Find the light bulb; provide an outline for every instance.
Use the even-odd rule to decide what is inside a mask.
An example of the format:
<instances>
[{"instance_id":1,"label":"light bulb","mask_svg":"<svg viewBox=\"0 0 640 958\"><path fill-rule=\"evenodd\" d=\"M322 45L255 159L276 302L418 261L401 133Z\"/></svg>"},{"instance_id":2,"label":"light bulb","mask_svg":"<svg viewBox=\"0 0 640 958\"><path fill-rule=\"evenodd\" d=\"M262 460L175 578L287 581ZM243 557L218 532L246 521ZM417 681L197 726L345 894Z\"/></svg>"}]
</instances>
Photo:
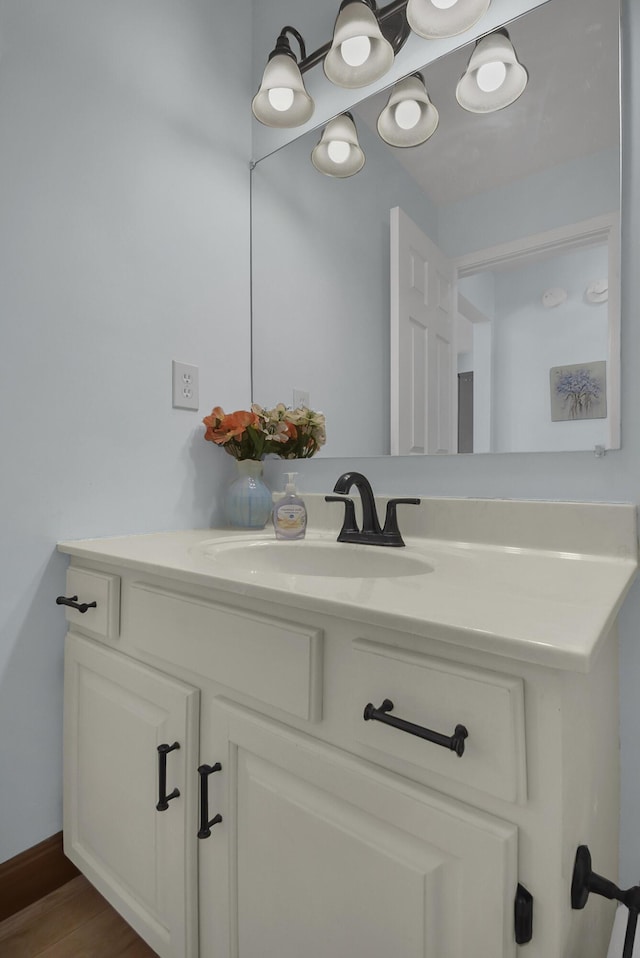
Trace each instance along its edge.
<instances>
[{"instance_id":1,"label":"light bulb","mask_svg":"<svg viewBox=\"0 0 640 958\"><path fill-rule=\"evenodd\" d=\"M406 99L397 104L394 114L396 124L403 130L409 130L415 128L421 117L421 108L418 102L412 99Z\"/></svg>"},{"instance_id":2,"label":"light bulb","mask_svg":"<svg viewBox=\"0 0 640 958\"><path fill-rule=\"evenodd\" d=\"M449 9L456 4L459 0L431 0L433 6L439 9Z\"/></svg>"},{"instance_id":3,"label":"light bulb","mask_svg":"<svg viewBox=\"0 0 640 958\"><path fill-rule=\"evenodd\" d=\"M371 42L368 36L361 35L347 39L340 44L340 50L342 58L349 66L356 67L360 66L368 60L371 52Z\"/></svg>"},{"instance_id":4,"label":"light bulb","mask_svg":"<svg viewBox=\"0 0 640 958\"><path fill-rule=\"evenodd\" d=\"M352 148L348 142L341 140L331 140L327 146L327 153L332 162L339 164L345 163L349 157Z\"/></svg>"},{"instance_id":5,"label":"light bulb","mask_svg":"<svg viewBox=\"0 0 640 958\"><path fill-rule=\"evenodd\" d=\"M290 109L294 101L294 92L291 88L283 87L275 87L268 90L268 99L271 106L276 110L280 112L285 112Z\"/></svg>"},{"instance_id":6,"label":"light bulb","mask_svg":"<svg viewBox=\"0 0 640 958\"><path fill-rule=\"evenodd\" d=\"M500 61L493 61L480 66L476 74L476 81L478 86L483 92L488 93L494 92L500 88L504 82L507 74L506 66L504 62Z\"/></svg>"}]
</instances>

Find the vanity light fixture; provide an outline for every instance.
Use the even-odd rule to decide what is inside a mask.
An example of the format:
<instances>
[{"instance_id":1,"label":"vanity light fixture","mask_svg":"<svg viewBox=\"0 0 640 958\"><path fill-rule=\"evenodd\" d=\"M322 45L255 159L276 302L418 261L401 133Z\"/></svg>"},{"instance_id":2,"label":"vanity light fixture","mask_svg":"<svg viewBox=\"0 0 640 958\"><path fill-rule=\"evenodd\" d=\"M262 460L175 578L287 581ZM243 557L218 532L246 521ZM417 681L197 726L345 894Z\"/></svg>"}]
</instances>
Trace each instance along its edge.
<instances>
[{"instance_id":1,"label":"vanity light fixture","mask_svg":"<svg viewBox=\"0 0 640 958\"><path fill-rule=\"evenodd\" d=\"M377 129L380 136L387 144L396 147L413 147L423 143L436 131L439 121L439 113L430 100L426 90L422 74L416 73L394 84L387 104L380 114L377 123Z\"/></svg>"},{"instance_id":2,"label":"vanity light fixture","mask_svg":"<svg viewBox=\"0 0 640 958\"><path fill-rule=\"evenodd\" d=\"M335 23L333 40L307 55L301 35L293 27L284 27L279 36L275 48L270 54L261 85L252 103L253 116L265 125L277 127L293 127L303 125L312 116L314 104L303 83L302 74L324 61L326 75L333 83L348 88L357 88L369 84L385 74L393 63L394 57L409 37L410 31L405 12L407 0L393 0L385 7L378 9L375 0L343 0ZM296 59L289 44L287 32L294 36L300 46L300 60Z\"/></svg>"},{"instance_id":3,"label":"vanity light fixture","mask_svg":"<svg viewBox=\"0 0 640 958\"><path fill-rule=\"evenodd\" d=\"M365 162L365 156L360 146L354 121L351 113L344 113L333 119L326 125L320 140L311 153L311 159L313 166L320 172L331 177L342 178L352 176L361 170Z\"/></svg>"},{"instance_id":4,"label":"vanity light fixture","mask_svg":"<svg viewBox=\"0 0 640 958\"><path fill-rule=\"evenodd\" d=\"M383 34L375 13L376 7L375 0L342 0L335 24L333 38L330 49L324 58L324 73L333 84L349 89L363 87L382 77L392 66L394 59L394 50L390 42Z\"/></svg>"},{"instance_id":5,"label":"vanity light fixture","mask_svg":"<svg viewBox=\"0 0 640 958\"><path fill-rule=\"evenodd\" d=\"M528 80L527 70L519 62L506 30L499 30L482 38L477 42L468 64L467 69L457 85L456 96L458 103L465 109L471 112L480 114L493 112L504 108L514 102L525 90Z\"/></svg>"},{"instance_id":6,"label":"vanity light fixture","mask_svg":"<svg viewBox=\"0 0 640 958\"><path fill-rule=\"evenodd\" d=\"M406 13L408 22L412 30L420 36L429 39L438 39L457 35L471 28L489 8L490 0L408 0Z\"/></svg>"},{"instance_id":7,"label":"vanity light fixture","mask_svg":"<svg viewBox=\"0 0 640 958\"><path fill-rule=\"evenodd\" d=\"M305 60L306 54L304 41L298 31L286 25L281 31L274 49L269 56L260 87L252 102L252 110L255 117L264 124L271 127L287 128L302 125L310 119L314 110L314 103L305 87L297 60L290 46L287 33L295 37L300 47L301 60Z\"/></svg>"},{"instance_id":8,"label":"vanity light fixture","mask_svg":"<svg viewBox=\"0 0 640 958\"><path fill-rule=\"evenodd\" d=\"M356 89L375 82L392 67L395 55L404 45L412 30L422 37L435 38L454 36L471 28L489 8L491 0L394 0L379 9L376 0L342 0L335 23L332 41L307 55L303 38L292 26L283 27L269 56L260 87L252 102L253 113L260 122L271 127L289 128L304 125L313 115L314 102L304 86L303 73L322 62L326 76L333 83L346 89ZM518 60L505 30L488 35L478 42L456 91L458 102L470 112L485 113L500 109L517 99L524 89L529 78ZM403 81L396 85L378 122L379 131L384 140L394 146L412 146L421 144L432 135L438 124L438 113L426 94L423 81L415 75L406 79L406 85L415 90L415 95L404 96ZM295 38L300 48L300 60L291 49L288 34Z\"/></svg>"}]
</instances>

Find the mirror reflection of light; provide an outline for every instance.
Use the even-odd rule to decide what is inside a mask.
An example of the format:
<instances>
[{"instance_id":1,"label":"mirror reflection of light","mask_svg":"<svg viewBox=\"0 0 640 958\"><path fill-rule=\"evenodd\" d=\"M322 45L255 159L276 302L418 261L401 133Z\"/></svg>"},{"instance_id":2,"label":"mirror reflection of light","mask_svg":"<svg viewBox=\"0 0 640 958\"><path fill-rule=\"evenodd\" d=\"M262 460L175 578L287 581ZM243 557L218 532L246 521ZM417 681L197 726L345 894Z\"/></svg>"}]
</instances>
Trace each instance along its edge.
<instances>
[{"instance_id":1,"label":"mirror reflection of light","mask_svg":"<svg viewBox=\"0 0 640 958\"><path fill-rule=\"evenodd\" d=\"M457 0L431 0L433 6L439 9L449 9L457 3Z\"/></svg>"},{"instance_id":2,"label":"mirror reflection of light","mask_svg":"<svg viewBox=\"0 0 640 958\"><path fill-rule=\"evenodd\" d=\"M505 64L501 61L495 61L481 65L476 74L476 81L478 86L483 92L490 93L499 89L505 81L507 72Z\"/></svg>"},{"instance_id":3,"label":"mirror reflection of light","mask_svg":"<svg viewBox=\"0 0 640 958\"><path fill-rule=\"evenodd\" d=\"M349 143L342 140L332 140L328 143L327 152L329 157L335 164L342 164L346 162L349 157L351 151L351 147Z\"/></svg>"},{"instance_id":4,"label":"mirror reflection of light","mask_svg":"<svg viewBox=\"0 0 640 958\"><path fill-rule=\"evenodd\" d=\"M291 88L283 87L275 87L268 90L268 99L271 106L276 110L281 112L285 112L290 109L294 101L294 93Z\"/></svg>"},{"instance_id":5,"label":"mirror reflection of light","mask_svg":"<svg viewBox=\"0 0 640 958\"><path fill-rule=\"evenodd\" d=\"M402 100L396 107L394 114L396 124L403 130L409 130L414 128L420 120L421 114L421 108L417 101L412 99Z\"/></svg>"},{"instance_id":6,"label":"mirror reflection of light","mask_svg":"<svg viewBox=\"0 0 640 958\"><path fill-rule=\"evenodd\" d=\"M360 66L366 62L371 52L371 42L368 36L357 36L348 39L341 43L340 49L343 60L350 66L355 67Z\"/></svg>"}]
</instances>

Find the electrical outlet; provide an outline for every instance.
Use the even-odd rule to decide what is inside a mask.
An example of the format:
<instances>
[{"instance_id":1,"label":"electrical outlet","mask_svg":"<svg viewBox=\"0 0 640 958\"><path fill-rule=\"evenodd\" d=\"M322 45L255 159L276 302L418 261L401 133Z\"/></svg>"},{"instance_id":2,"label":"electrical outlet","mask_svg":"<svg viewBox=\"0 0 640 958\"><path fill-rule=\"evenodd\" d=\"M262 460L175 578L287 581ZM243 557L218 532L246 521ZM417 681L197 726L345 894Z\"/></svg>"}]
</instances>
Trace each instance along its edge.
<instances>
[{"instance_id":1,"label":"electrical outlet","mask_svg":"<svg viewBox=\"0 0 640 958\"><path fill-rule=\"evenodd\" d=\"M295 409L301 406L309 407L310 401L310 396L308 391L297 389L293 389L293 405Z\"/></svg>"},{"instance_id":2,"label":"electrical outlet","mask_svg":"<svg viewBox=\"0 0 640 958\"><path fill-rule=\"evenodd\" d=\"M193 410L199 410L199 396L198 367L173 360L172 365L172 404L174 408Z\"/></svg>"}]
</instances>

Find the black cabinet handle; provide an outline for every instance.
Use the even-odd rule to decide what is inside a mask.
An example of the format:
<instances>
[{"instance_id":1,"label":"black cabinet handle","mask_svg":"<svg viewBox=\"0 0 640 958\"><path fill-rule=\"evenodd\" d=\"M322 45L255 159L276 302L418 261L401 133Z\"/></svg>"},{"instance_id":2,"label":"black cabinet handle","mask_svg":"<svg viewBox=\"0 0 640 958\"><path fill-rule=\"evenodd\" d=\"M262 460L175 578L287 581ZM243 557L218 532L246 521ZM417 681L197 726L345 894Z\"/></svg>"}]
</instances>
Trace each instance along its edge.
<instances>
[{"instance_id":1,"label":"black cabinet handle","mask_svg":"<svg viewBox=\"0 0 640 958\"><path fill-rule=\"evenodd\" d=\"M394 707L392 700L385 699L379 708L375 708L370 702L365 707L363 716L365 721L372 720L379 721L453 751L460 757L464 754L465 746L465 740L468 736L468 731L465 726L458 724L452 736L442 734L388 714Z\"/></svg>"},{"instance_id":2,"label":"black cabinet handle","mask_svg":"<svg viewBox=\"0 0 640 958\"><path fill-rule=\"evenodd\" d=\"M211 827L222 821L222 815L216 814L210 821L208 817L208 778L210 774L221 770L222 765L218 762L211 766L204 764L197 769L200 776L200 828L197 834L198 839L203 839L208 838L211 834Z\"/></svg>"},{"instance_id":3,"label":"black cabinet handle","mask_svg":"<svg viewBox=\"0 0 640 958\"><path fill-rule=\"evenodd\" d=\"M155 808L159 811L166 811L169 807L169 802L180 795L180 791L176 788L167 796L166 791L167 753L180 748L179 742L174 742L172 745L162 744L157 747L158 755L159 759L158 764L158 801Z\"/></svg>"},{"instance_id":4,"label":"black cabinet handle","mask_svg":"<svg viewBox=\"0 0 640 958\"><path fill-rule=\"evenodd\" d=\"M71 597L59 596L56 599L56 604L60 605L64 605L75 609L81 613L86 613L89 608L96 608L97 606L96 600L90 603L78 603L78 596L76 595Z\"/></svg>"}]
</instances>

